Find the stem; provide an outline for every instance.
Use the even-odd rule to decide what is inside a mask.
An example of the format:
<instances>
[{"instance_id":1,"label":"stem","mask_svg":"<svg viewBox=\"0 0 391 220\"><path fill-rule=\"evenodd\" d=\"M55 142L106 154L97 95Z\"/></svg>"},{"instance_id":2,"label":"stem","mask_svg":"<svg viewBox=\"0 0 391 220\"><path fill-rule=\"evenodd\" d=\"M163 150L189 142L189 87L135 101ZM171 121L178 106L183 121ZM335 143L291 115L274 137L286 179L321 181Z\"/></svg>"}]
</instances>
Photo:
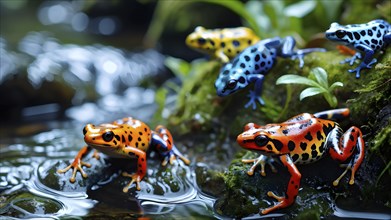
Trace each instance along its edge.
<instances>
[{"instance_id":1,"label":"stem","mask_svg":"<svg viewBox=\"0 0 391 220\"><path fill-rule=\"evenodd\" d=\"M291 100L292 96L292 90L290 84L287 84L286 89L287 87L287 93L285 103L283 109L277 119L277 121L280 121L281 118L285 116L287 109L288 111L289 104Z\"/></svg>"},{"instance_id":2,"label":"stem","mask_svg":"<svg viewBox=\"0 0 391 220\"><path fill-rule=\"evenodd\" d=\"M230 9L231 10L236 13L245 20L246 20L252 30L259 36L261 36L263 34L260 29L257 23L257 22L252 15L248 12L243 3L237 0L236 1L232 1L210 0L199 0L197 1L215 4L223 6Z\"/></svg>"},{"instance_id":3,"label":"stem","mask_svg":"<svg viewBox=\"0 0 391 220\"><path fill-rule=\"evenodd\" d=\"M325 95L323 95L326 100L330 106L330 107L335 108L337 105L337 101L336 101L337 99L332 97L335 97L327 91L328 92L322 93Z\"/></svg>"},{"instance_id":4,"label":"stem","mask_svg":"<svg viewBox=\"0 0 391 220\"><path fill-rule=\"evenodd\" d=\"M386 171L391 168L391 161L389 161L387 165L380 174L378 178L377 177L376 186L377 186L379 181Z\"/></svg>"}]
</instances>

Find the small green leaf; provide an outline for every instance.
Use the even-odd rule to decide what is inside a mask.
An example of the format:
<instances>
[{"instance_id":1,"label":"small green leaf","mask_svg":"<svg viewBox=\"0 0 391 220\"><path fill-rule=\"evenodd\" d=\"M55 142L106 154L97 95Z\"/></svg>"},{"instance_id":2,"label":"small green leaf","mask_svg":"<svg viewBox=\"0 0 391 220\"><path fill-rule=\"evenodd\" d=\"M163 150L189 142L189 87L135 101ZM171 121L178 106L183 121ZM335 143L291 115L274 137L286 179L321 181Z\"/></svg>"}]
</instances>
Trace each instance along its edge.
<instances>
[{"instance_id":1,"label":"small green leaf","mask_svg":"<svg viewBox=\"0 0 391 220\"><path fill-rule=\"evenodd\" d=\"M284 75L278 78L276 82L276 85L283 84L300 84L317 87L320 87L320 85L313 80L309 79L305 77L300 76L291 74L287 74L289 75Z\"/></svg>"},{"instance_id":2,"label":"small green leaf","mask_svg":"<svg viewBox=\"0 0 391 220\"><path fill-rule=\"evenodd\" d=\"M325 89L316 87L310 87L304 90L300 93L300 101L307 97L312 96L326 92L328 92Z\"/></svg>"},{"instance_id":3,"label":"small green leaf","mask_svg":"<svg viewBox=\"0 0 391 220\"><path fill-rule=\"evenodd\" d=\"M336 87L343 87L343 83L341 82L335 82L330 86L329 91L333 91L335 88Z\"/></svg>"},{"instance_id":4,"label":"small green leaf","mask_svg":"<svg viewBox=\"0 0 391 220\"><path fill-rule=\"evenodd\" d=\"M168 56L165 60L165 64L175 75L183 80L183 78L187 76L190 73L191 65L187 62L181 59Z\"/></svg>"},{"instance_id":5,"label":"small green leaf","mask_svg":"<svg viewBox=\"0 0 391 220\"><path fill-rule=\"evenodd\" d=\"M285 8L284 13L287 16L289 16L301 18L308 14L315 9L317 2L315 1L301 1L294 4L292 4Z\"/></svg>"},{"instance_id":6,"label":"small green leaf","mask_svg":"<svg viewBox=\"0 0 391 220\"><path fill-rule=\"evenodd\" d=\"M311 72L315 77L318 83L324 88L328 88L328 78L327 73L324 69L320 67L317 67L313 69L312 68Z\"/></svg>"}]
</instances>

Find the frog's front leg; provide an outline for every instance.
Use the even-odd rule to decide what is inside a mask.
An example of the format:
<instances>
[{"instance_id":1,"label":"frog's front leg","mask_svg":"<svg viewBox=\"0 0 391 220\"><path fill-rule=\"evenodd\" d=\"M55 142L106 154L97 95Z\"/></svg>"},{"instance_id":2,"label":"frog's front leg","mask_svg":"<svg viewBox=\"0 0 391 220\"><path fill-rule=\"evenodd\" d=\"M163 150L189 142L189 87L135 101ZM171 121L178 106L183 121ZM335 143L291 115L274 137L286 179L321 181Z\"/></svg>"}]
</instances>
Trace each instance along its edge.
<instances>
[{"instance_id":1,"label":"frog's front leg","mask_svg":"<svg viewBox=\"0 0 391 220\"><path fill-rule=\"evenodd\" d=\"M250 83L254 82L254 90L249 93L248 97L250 97L250 101L245 105L245 108L247 108L251 105L254 110L256 109L256 103L258 102L262 105L264 105L264 101L263 100L260 96L262 92L263 81L264 79L264 75L260 74L253 74L255 75L250 75L247 79L249 82Z\"/></svg>"},{"instance_id":2,"label":"frog's front leg","mask_svg":"<svg viewBox=\"0 0 391 220\"><path fill-rule=\"evenodd\" d=\"M344 59L344 60L339 63L342 64L349 63L350 66L352 66L357 59L361 59L362 57L360 52L356 52L352 57Z\"/></svg>"},{"instance_id":3,"label":"frog's front leg","mask_svg":"<svg viewBox=\"0 0 391 220\"><path fill-rule=\"evenodd\" d=\"M73 170L72 175L70 179L70 182L73 183L76 181L76 176L77 172L80 172L83 178L87 178L88 176L84 171L82 167L82 166L91 167L91 164L83 162L82 159L82 158L89 153L91 149L92 148L86 145L81 149L75 157L72 163L68 166L66 168L57 170L57 173L64 173L68 171L68 170L72 168Z\"/></svg>"},{"instance_id":4,"label":"frog's front leg","mask_svg":"<svg viewBox=\"0 0 391 220\"><path fill-rule=\"evenodd\" d=\"M272 211L290 206L295 200L295 199L298 194L300 183L301 175L297 168L294 164L290 156L286 154L280 156L280 159L283 164L288 170L291 175L288 185L285 197L281 197L274 194L274 193L270 191L266 194L270 197L275 198L278 202L278 203L271 207L262 210L262 214L266 214Z\"/></svg>"},{"instance_id":5,"label":"frog's front leg","mask_svg":"<svg viewBox=\"0 0 391 220\"><path fill-rule=\"evenodd\" d=\"M365 55L363 60L357 68L348 70L350 72L356 72L356 78L360 78L360 71L365 68L369 69L373 66L371 65L377 62L377 61L374 57L373 59L374 51L372 48L365 45L355 45L356 48L365 52ZM350 63L351 66L354 61ZM355 54L354 58L356 56Z\"/></svg>"},{"instance_id":6,"label":"frog's front leg","mask_svg":"<svg viewBox=\"0 0 391 220\"><path fill-rule=\"evenodd\" d=\"M228 63L229 61L229 57L226 55L225 54L223 49L217 49L215 52L215 56L218 60L224 64Z\"/></svg>"},{"instance_id":7,"label":"frog's front leg","mask_svg":"<svg viewBox=\"0 0 391 220\"><path fill-rule=\"evenodd\" d=\"M347 164L342 166L346 167L345 171L333 182L333 186L337 186L342 177L346 174L348 170L351 170L351 175L349 183L350 185L354 184L354 177L355 173L362 162L364 157L364 141L360 129L356 127L352 126L351 128L347 130L343 135L342 131L339 127L335 127L327 136L327 141L325 144L330 147L329 152L332 158L341 161L345 161L353 155L351 161Z\"/></svg>"},{"instance_id":8,"label":"frog's front leg","mask_svg":"<svg viewBox=\"0 0 391 220\"><path fill-rule=\"evenodd\" d=\"M304 65L304 56L309 53L314 52L323 52L327 51L323 48L310 48L302 49L295 51L294 50L295 45L296 43L293 37L289 36L287 36L282 40L282 44L280 50L278 50L278 55L285 58L288 57L290 57L292 59L299 59L299 66L301 69Z\"/></svg>"},{"instance_id":9,"label":"frog's front leg","mask_svg":"<svg viewBox=\"0 0 391 220\"><path fill-rule=\"evenodd\" d=\"M252 176L254 173L254 171L258 165L261 165L261 175L266 177L265 166L267 164L271 167L272 171L272 172L276 173L277 171L277 170L272 163L275 161L271 158L264 155L260 155L258 158L252 159L242 159L242 162L245 163L253 163L253 164L249 170L247 172L248 175Z\"/></svg>"},{"instance_id":10,"label":"frog's front leg","mask_svg":"<svg viewBox=\"0 0 391 220\"><path fill-rule=\"evenodd\" d=\"M130 156L135 156L137 159L137 172L133 174L130 174L126 172L123 172L122 175L131 178L131 181L123 188L123 192L126 193L135 181L137 190L141 190L140 183L140 182L144 177L145 176L147 171L146 152L143 151L134 147L128 147L128 146L124 148L124 152Z\"/></svg>"},{"instance_id":11,"label":"frog's front leg","mask_svg":"<svg viewBox=\"0 0 391 220\"><path fill-rule=\"evenodd\" d=\"M190 160L185 157L179 152L174 144L174 142L171 134L168 129L161 125L158 125L155 130L155 131L152 135L152 145L154 145L163 158L162 165L163 166L167 165L167 163L173 164L173 162L176 158L176 156L180 158L186 165L190 164Z\"/></svg>"}]
</instances>

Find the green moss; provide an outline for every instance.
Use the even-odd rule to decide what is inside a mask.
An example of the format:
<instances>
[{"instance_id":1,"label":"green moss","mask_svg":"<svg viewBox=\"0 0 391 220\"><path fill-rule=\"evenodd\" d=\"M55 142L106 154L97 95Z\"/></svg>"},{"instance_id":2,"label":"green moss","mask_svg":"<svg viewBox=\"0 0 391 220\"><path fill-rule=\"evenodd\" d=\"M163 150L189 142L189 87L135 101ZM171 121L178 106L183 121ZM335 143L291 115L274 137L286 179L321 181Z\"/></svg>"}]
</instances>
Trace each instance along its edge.
<instances>
[{"instance_id":1,"label":"green moss","mask_svg":"<svg viewBox=\"0 0 391 220\"><path fill-rule=\"evenodd\" d=\"M210 128L211 122L214 116L221 114L226 105L228 100L223 100L217 96L213 85L218 73L220 66L220 64L216 62L202 61L194 61L192 64L189 76L183 79L183 84L178 94L175 111L168 117L168 122L178 133L188 133L193 130L206 130Z\"/></svg>"},{"instance_id":2,"label":"green moss","mask_svg":"<svg viewBox=\"0 0 391 220\"><path fill-rule=\"evenodd\" d=\"M218 197L222 195L225 189L224 184L223 173L207 168L209 167L203 166L197 166L195 171L196 175L196 181L202 192L215 197Z\"/></svg>"}]
</instances>

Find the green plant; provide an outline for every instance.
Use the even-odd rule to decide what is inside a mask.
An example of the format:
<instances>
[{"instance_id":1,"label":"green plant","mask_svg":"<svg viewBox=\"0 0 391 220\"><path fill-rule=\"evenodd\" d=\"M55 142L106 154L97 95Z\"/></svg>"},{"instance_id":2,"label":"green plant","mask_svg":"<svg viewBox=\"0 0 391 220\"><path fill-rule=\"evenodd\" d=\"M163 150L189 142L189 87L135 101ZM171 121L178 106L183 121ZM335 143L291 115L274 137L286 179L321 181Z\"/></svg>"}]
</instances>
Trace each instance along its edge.
<instances>
[{"instance_id":1,"label":"green plant","mask_svg":"<svg viewBox=\"0 0 391 220\"><path fill-rule=\"evenodd\" d=\"M301 76L290 74L284 75L277 79L276 85L285 84L299 84L311 86L303 90L300 94L300 100L303 100L304 98L320 94L322 94L331 107L336 107L338 102L336 97L332 92L338 87L342 87L344 83L340 82L335 82L329 86L328 79L328 74L323 68L317 67L312 69L308 77L308 78Z\"/></svg>"},{"instance_id":2,"label":"green plant","mask_svg":"<svg viewBox=\"0 0 391 220\"><path fill-rule=\"evenodd\" d=\"M150 25L145 36L145 43L151 46L154 46L162 34L164 30L170 27L179 32L189 29L197 21L195 16L192 16L192 5L197 3L221 6L235 13L241 18L243 25L252 29L260 38L265 38L277 36L294 35L299 45L303 46L305 43L302 38L307 39L315 32L323 32L325 27L334 21L341 7L343 0L336 0L332 1L326 0L310 0L274 1L248 1L245 3L239 0L195 0L189 1L165 0L157 2L153 17ZM322 25L316 26L310 25L311 29L307 27L315 21ZM198 23L195 25L204 25ZM195 13L200 15L200 12Z\"/></svg>"},{"instance_id":3,"label":"green plant","mask_svg":"<svg viewBox=\"0 0 391 220\"><path fill-rule=\"evenodd\" d=\"M239 15L254 31L258 35L260 35L261 31L255 20L251 14L247 10L242 2L238 0L223 1L219 0L200 0L186 1L168 0L163 1L158 1L155 10L154 15L145 37L146 42L151 45L155 45L157 41L160 37L164 29L169 25L173 25L173 22L180 22L180 25L178 24L175 26L188 26L193 17L186 15L189 13L183 13L185 9L191 10L190 6L195 3L202 3L219 5L228 9L229 9Z\"/></svg>"}]
</instances>

